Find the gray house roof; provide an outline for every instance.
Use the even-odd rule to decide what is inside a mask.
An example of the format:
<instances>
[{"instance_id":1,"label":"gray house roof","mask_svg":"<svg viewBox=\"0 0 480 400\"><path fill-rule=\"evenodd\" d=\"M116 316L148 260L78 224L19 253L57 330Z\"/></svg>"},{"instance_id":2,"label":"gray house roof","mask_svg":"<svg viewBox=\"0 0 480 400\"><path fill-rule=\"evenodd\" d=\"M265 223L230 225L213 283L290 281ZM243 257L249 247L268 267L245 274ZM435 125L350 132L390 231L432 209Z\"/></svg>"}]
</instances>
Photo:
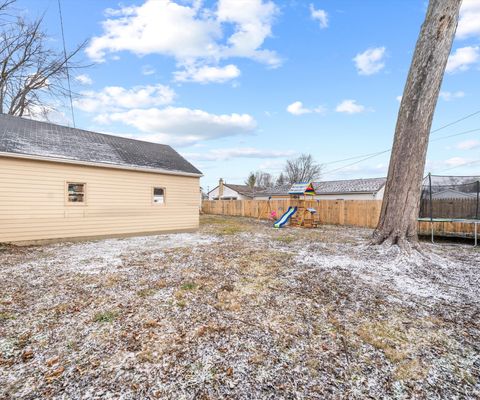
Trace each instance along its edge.
<instances>
[{"instance_id":1,"label":"gray house roof","mask_svg":"<svg viewBox=\"0 0 480 400\"><path fill-rule=\"evenodd\" d=\"M260 196L264 197L267 196L284 195L288 195L288 191L289 191L292 185L288 184L284 185L281 185L270 188L264 189L255 193L256 196Z\"/></svg>"},{"instance_id":2,"label":"gray house roof","mask_svg":"<svg viewBox=\"0 0 480 400\"><path fill-rule=\"evenodd\" d=\"M265 190L264 188L259 187L255 187L254 190L249 186L247 185L242 185L230 184L224 183L224 185L235 191L240 194L249 197L253 197L253 195Z\"/></svg>"},{"instance_id":3,"label":"gray house roof","mask_svg":"<svg viewBox=\"0 0 480 400\"><path fill-rule=\"evenodd\" d=\"M335 194L358 193L376 193L386 184L386 178L370 178L368 179L363 179L343 180L331 181L313 182L313 184L316 194Z\"/></svg>"},{"instance_id":4,"label":"gray house roof","mask_svg":"<svg viewBox=\"0 0 480 400\"><path fill-rule=\"evenodd\" d=\"M441 192L432 193L432 199L476 199L477 195L476 193L466 193L451 189L446 189L448 190L439 191Z\"/></svg>"},{"instance_id":5,"label":"gray house roof","mask_svg":"<svg viewBox=\"0 0 480 400\"><path fill-rule=\"evenodd\" d=\"M164 145L72 128L44 122L36 121L4 114L0 114L0 152L59 160L111 165L134 168L141 168L198 175L202 173L168 145Z\"/></svg>"}]
</instances>

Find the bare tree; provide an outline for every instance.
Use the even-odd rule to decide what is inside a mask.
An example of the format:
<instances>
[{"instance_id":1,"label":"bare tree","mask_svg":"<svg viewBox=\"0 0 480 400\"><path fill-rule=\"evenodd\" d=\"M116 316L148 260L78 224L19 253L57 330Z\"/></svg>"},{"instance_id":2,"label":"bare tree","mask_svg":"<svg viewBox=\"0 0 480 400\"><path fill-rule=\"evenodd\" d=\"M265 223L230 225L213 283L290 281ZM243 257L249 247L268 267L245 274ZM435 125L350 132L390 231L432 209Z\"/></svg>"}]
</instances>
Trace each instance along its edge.
<instances>
[{"instance_id":1,"label":"bare tree","mask_svg":"<svg viewBox=\"0 0 480 400\"><path fill-rule=\"evenodd\" d=\"M0 15L4 14L5 12L16 0L2 0L4 1L0 1Z\"/></svg>"},{"instance_id":2,"label":"bare tree","mask_svg":"<svg viewBox=\"0 0 480 400\"><path fill-rule=\"evenodd\" d=\"M298 158L287 160L286 165L283 172L285 177L286 181L291 184L301 182L309 182L320 179L322 167L318 164L314 160L312 155L308 154L301 154Z\"/></svg>"},{"instance_id":3,"label":"bare tree","mask_svg":"<svg viewBox=\"0 0 480 400\"><path fill-rule=\"evenodd\" d=\"M270 173L266 172L258 171L255 173L256 177L256 185L263 188L270 188L274 186L273 177Z\"/></svg>"},{"instance_id":4,"label":"bare tree","mask_svg":"<svg viewBox=\"0 0 480 400\"><path fill-rule=\"evenodd\" d=\"M79 68L79 64L75 64L72 60L86 44L86 42L78 46L72 51L66 54L62 51L58 51L50 47L48 37L42 29L42 18L29 22L20 17L10 17L0 26L0 112L18 116L31 115L46 115L53 107L53 103L58 99L70 94L66 81L68 69ZM4 0L0 4L0 10L4 11L14 2L10 0Z\"/></svg>"},{"instance_id":5,"label":"bare tree","mask_svg":"<svg viewBox=\"0 0 480 400\"><path fill-rule=\"evenodd\" d=\"M430 0L425 20L420 31L399 110L380 220L374 235L374 243L390 242L406 249L417 242L417 220L420 205L421 187L432 120L446 65L456 30L461 0Z\"/></svg>"},{"instance_id":6,"label":"bare tree","mask_svg":"<svg viewBox=\"0 0 480 400\"><path fill-rule=\"evenodd\" d=\"M274 186L273 178L271 174L266 172L260 171L256 171L254 172L250 172L247 178L244 183L252 189L255 187L265 188L269 188Z\"/></svg>"}]
</instances>

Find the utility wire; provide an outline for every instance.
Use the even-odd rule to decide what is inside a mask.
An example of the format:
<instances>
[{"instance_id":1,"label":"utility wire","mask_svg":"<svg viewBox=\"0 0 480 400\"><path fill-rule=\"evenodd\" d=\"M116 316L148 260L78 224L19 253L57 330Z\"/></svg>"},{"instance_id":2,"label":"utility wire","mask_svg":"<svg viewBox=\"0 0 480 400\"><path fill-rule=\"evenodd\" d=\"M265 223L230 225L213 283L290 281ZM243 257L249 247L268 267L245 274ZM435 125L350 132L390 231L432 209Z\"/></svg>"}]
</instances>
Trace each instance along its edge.
<instances>
[{"instance_id":1,"label":"utility wire","mask_svg":"<svg viewBox=\"0 0 480 400\"><path fill-rule=\"evenodd\" d=\"M363 157L359 160L341 167L330 170L325 171L324 174L330 174L357 164L367 160L381 155L389 152L393 149L391 148L385 150L374 153L365 154L341 160L337 160L330 162L324 163L324 165L328 165L345 161L356 159ZM463 121L476 115L480 114L480 110L478 110L459 119L435 129L430 132L430 134L434 134L439 131L458 123ZM428 141L432 142L452 137L466 134L478 131L480 131L480 129L474 129L454 134L440 137Z\"/></svg>"},{"instance_id":2,"label":"utility wire","mask_svg":"<svg viewBox=\"0 0 480 400\"><path fill-rule=\"evenodd\" d=\"M477 160L473 161L466 163L454 166L438 171L438 173L436 174L446 171L457 168L466 166L480 163L480 160Z\"/></svg>"},{"instance_id":3,"label":"utility wire","mask_svg":"<svg viewBox=\"0 0 480 400\"><path fill-rule=\"evenodd\" d=\"M63 49L65 60L66 73L68 86L68 91L69 95L71 112L73 125L74 129L76 127L72 96L70 77L66 48L66 45L64 31L63 19L60 0L58 0L58 6L60 21L61 30L63 45Z\"/></svg>"},{"instance_id":4,"label":"utility wire","mask_svg":"<svg viewBox=\"0 0 480 400\"><path fill-rule=\"evenodd\" d=\"M453 125L459 122L461 122L473 116L480 114L480 110L477 111L450 123L436 129L430 132L431 134L439 131L443 129Z\"/></svg>"},{"instance_id":5,"label":"utility wire","mask_svg":"<svg viewBox=\"0 0 480 400\"><path fill-rule=\"evenodd\" d=\"M391 149L376 153L374 153L374 154L361 159L361 160L354 162L338 168L324 172L324 174L330 174L337 171L344 169L362 162L367 160L378 156L382 154L384 154L390 152L390 150Z\"/></svg>"},{"instance_id":6,"label":"utility wire","mask_svg":"<svg viewBox=\"0 0 480 400\"><path fill-rule=\"evenodd\" d=\"M467 134L475 132L480 131L480 128L475 128L477 129L473 129L457 133L439 137L432 140L429 140L429 142L433 142L453 137Z\"/></svg>"}]
</instances>

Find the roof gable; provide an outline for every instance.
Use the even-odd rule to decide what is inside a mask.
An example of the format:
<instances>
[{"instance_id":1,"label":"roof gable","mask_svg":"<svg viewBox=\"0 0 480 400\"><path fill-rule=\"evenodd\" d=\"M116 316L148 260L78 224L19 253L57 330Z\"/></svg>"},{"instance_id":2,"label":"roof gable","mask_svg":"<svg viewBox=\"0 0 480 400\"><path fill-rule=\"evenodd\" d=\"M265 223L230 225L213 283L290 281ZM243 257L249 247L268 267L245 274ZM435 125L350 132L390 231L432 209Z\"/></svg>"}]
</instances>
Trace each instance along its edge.
<instances>
[{"instance_id":1,"label":"roof gable","mask_svg":"<svg viewBox=\"0 0 480 400\"><path fill-rule=\"evenodd\" d=\"M164 145L77 129L44 122L36 121L4 114L0 114L0 152L49 158L56 160L72 161L110 165L158 170L200 175L202 173L168 145Z\"/></svg>"}]
</instances>

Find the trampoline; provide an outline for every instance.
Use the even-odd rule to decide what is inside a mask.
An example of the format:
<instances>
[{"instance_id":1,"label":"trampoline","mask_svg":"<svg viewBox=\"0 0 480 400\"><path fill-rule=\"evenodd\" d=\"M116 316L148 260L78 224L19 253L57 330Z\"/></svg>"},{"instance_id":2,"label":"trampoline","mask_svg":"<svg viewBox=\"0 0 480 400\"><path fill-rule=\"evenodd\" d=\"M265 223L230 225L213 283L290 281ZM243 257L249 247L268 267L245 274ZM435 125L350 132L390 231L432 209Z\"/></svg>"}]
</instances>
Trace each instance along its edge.
<instances>
[{"instance_id":1,"label":"trampoline","mask_svg":"<svg viewBox=\"0 0 480 400\"><path fill-rule=\"evenodd\" d=\"M423 181L420 209L420 214L418 220L424 222L430 222L431 226L431 236L432 244L434 241L434 223L440 222L474 224L474 246L478 245L478 226L480 223L480 176L441 176L429 174Z\"/></svg>"}]
</instances>

